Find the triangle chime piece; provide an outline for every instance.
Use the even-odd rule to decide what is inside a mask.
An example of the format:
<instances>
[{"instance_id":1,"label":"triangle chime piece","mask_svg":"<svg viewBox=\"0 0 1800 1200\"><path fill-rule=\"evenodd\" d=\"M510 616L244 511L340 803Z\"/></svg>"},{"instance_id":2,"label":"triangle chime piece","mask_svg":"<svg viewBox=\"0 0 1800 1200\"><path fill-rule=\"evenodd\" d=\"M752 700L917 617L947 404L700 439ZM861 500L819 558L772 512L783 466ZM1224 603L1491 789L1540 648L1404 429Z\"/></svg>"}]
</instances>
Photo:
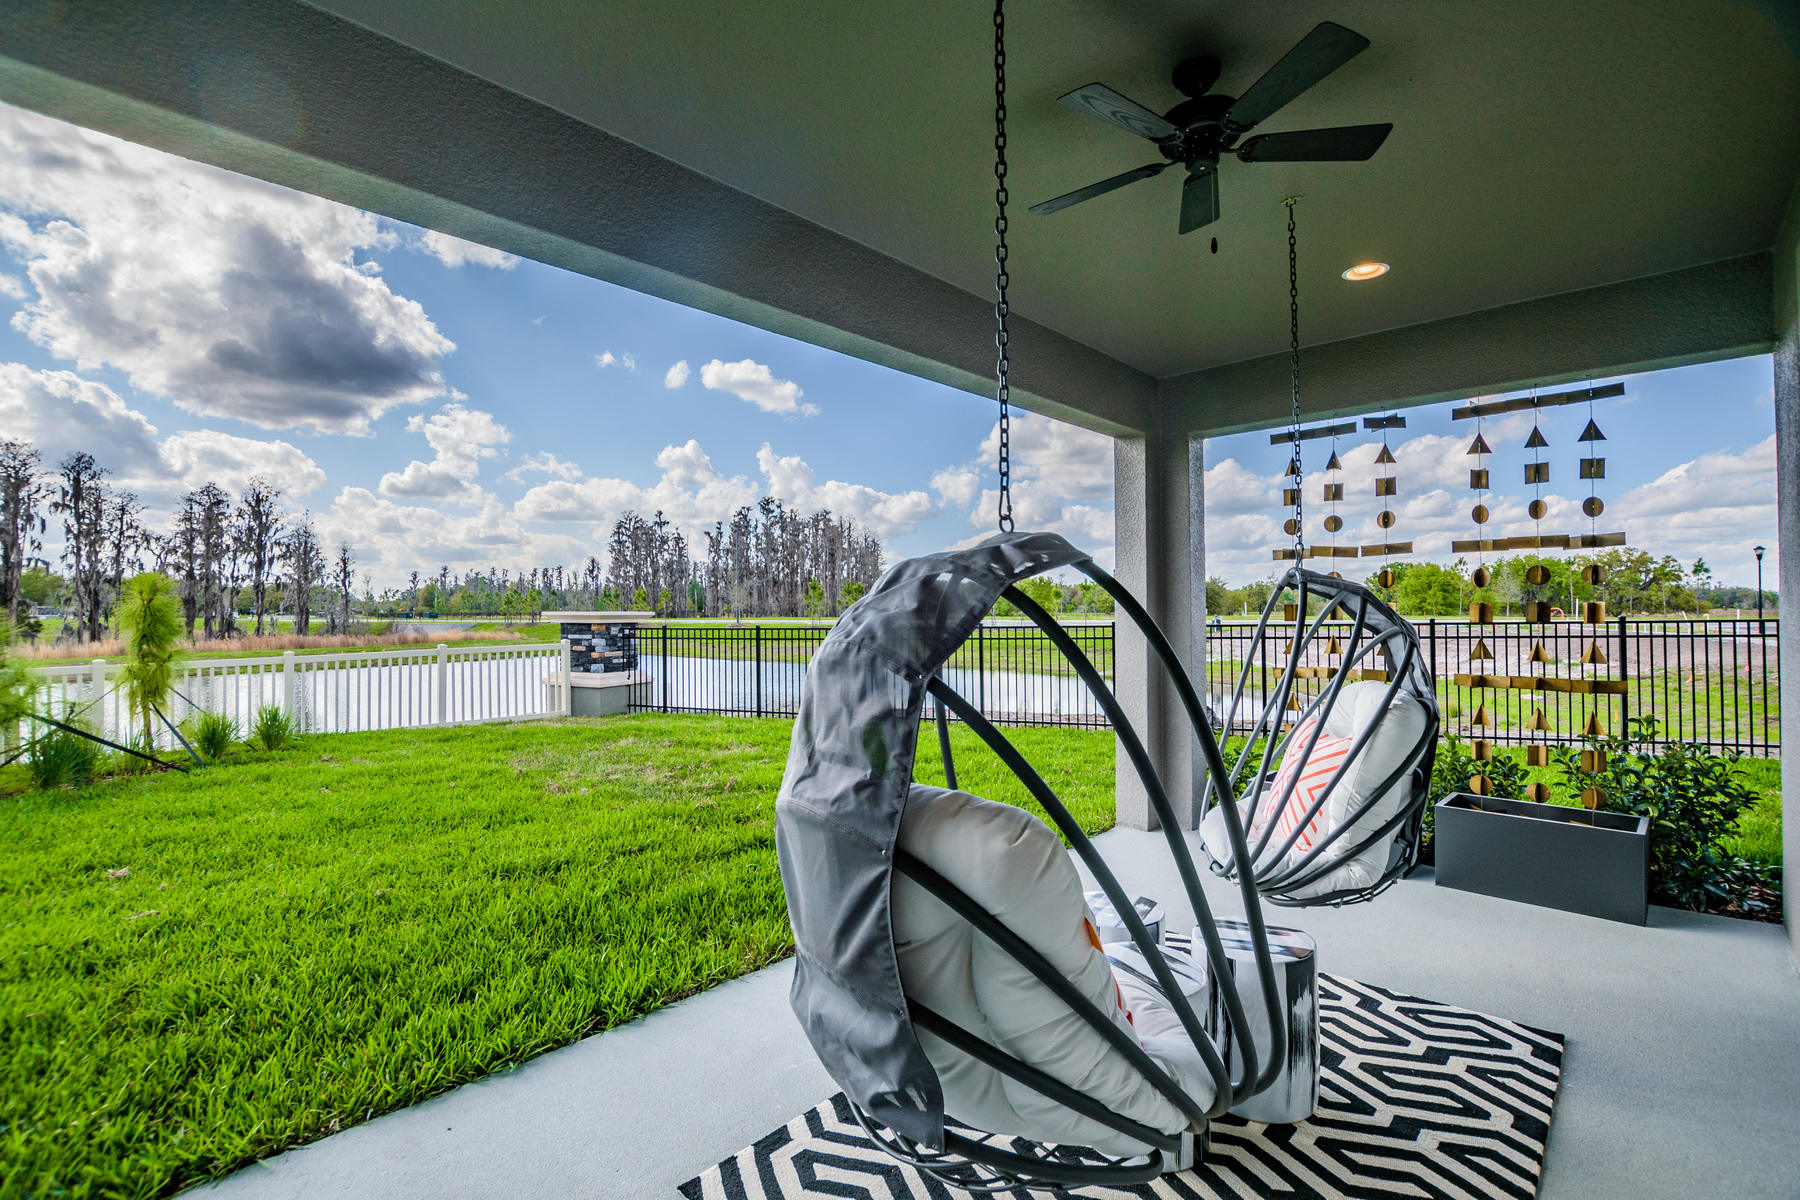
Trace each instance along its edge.
<instances>
[{"instance_id":1,"label":"triangle chime piece","mask_svg":"<svg viewBox=\"0 0 1800 1200\"><path fill-rule=\"evenodd\" d=\"M1494 656L1491 650L1483 640L1479 639L1468 656L1470 660L1492 660Z\"/></svg>"},{"instance_id":2,"label":"triangle chime piece","mask_svg":"<svg viewBox=\"0 0 1800 1200\"><path fill-rule=\"evenodd\" d=\"M1470 724L1476 726L1487 726L1493 724L1486 709L1484 704L1479 706L1471 719Z\"/></svg>"},{"instance_id":3,"label":"triangle chime piece","mask_svg":"<svg viewBox=\"0 0 1800 1200\"><path fill-rule=\"evenodd\" d=\"M1586 723L1583 728L1582 736L1600 738L1606 736L1606 730L1599 720L1597 713L1590 712Z\"/></svg>"},{"instance_id":4,"label":"triangle chime piece","mask_svg":"<svg viewBox=\"0 0 1800 1200\"><path fill-rule=\"evenodd\" d=\"M1535 426L1532 433L1525 444L1525 449L1546 447L1550 444L1543 436L1540 428Z\"/></svg>"},{"instance_id":5,"label":"triangle chime piece","mask_svg":"<svg viewBox=\"0 0 1800 1200\"><path fill-rule=\"evenodd\" d=\"M1377 465L1384 464L1394 464L1396 460L1393 456L1388 446L1384 443L1375 461Z\"/></svg>"},{"instance_id":6,"label":"triangle chime piece","mask_svg":"<svg viewBox=\"0 0 1800 1200\"><path fill-rule=\"evenodd\" d=\"M1535 643L1527 661L1534 664L1546 664L1554 661L1541 641Z\"/></svg>"},{"instance_id":7,"label":"triangle chime piece","mask_svg":"<svg viewBox=\"0 0 1800 1200\"><path fill-rule=\"evenodd\" d=\"M1333 451L1327 464L1325 469L1328 471L1341 469L1341 463L1337 453Z\"/></svg>"},{"instance_id":8,"label":"triangle chime piece","mask_svg":"<svg viewBox=\"0 0 1800 1200\"><path fill-rule=\"evenodd\" d=\"M1527 730L1536 731L1548 731L1551 727L1545 715L1544 709L1540 707L1535 710L1527 721L1525 726Z\"/></svg>"},{"instance_id":9,"label":"triangle chime piece","mask_svg":"<svg viewBox=\"0 0 1800 1200\"><path fill-rule=\"evenodd\" d=\"M1590 419L1577 441L1582 442L1588 442L1608 440L1594 420Z\"/></svg>"},{"instance_id":10,"label":"triangle chime piece","mask_svg":"<svg viewBox=\"0 0 1800 1200\"><path fill-rule=\"evenodd\" d=\"M1580 661L1587 665L1604 665L1608 663L1609 659L1596 640L1591 642L1585 651Z\"/></svg>"},{"instance_id":11,"label":"triangle chime piece","mask_svg":"<svg viewBox=\"0 0 1800 1200\"><path fill-rule=\"evenodd\" d=\"M1473 456L1491 454L1492 450L1482 435L1478 434L1471 444L1467 454Z\"/></svg>"},{"instance_id":12,"label":"triangle chime piece","mask_svg":"<svg viewBox=\"0 0 1800 1200\"><path fill-rule=\"evenodd\" d=\"M1328 655L1341 655L1343 651L1339 640L1333 635L1329 640L1324 652Z\"/></svg>"},{"instance_id":13,"label":"triangle chime piece","mask_svg":"<svg viewBox=\"0 0 1800 1200\"><path fill-rule=\"evenodd\" d=\"M1299 458L1297 457L1291 460L1288 468L1286 472L1287 476L1293 476L1297 477L1303 475Z\"/></svg>"}]
</instances>

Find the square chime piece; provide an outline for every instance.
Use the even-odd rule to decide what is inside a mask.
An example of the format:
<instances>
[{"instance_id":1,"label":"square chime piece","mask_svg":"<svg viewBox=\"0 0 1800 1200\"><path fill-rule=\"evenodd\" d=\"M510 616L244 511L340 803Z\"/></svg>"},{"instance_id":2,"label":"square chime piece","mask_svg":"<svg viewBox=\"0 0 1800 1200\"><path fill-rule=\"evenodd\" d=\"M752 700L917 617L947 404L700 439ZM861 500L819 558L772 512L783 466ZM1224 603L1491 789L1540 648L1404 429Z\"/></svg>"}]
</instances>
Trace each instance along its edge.
<instances>
[{"instance_id":1,"label":"square chime piece","mask_svg":"<svg viewBox=\"0 0 1800 1200\"><path fill-rule=\"evenodd\" d=\"M1531 767L1546 767L1550 765L1550 746L1538 744L1526 746L1526 766Z\"/></svg>"},{"instance_id":2,"label":"square chime piece","mask_svg":"<svg viewBox=\"0 0 1800 1200\"><path fill-rule=\"evenodd\" d=\"M1604 750L1594 749L1586 749L1579 752L1580 771L1590 774L1598 773L1605 770L1607 766L1607 755Z\"/></svg>"},{"instance_id":3,"label":"square chime piece","mask_svg":"<svg viewBox=\"0 0 1800 1200\"><path fill-rule=\"evenodd\" d=\"M1526 485L1548 484L1550 480L1550 463L1526 463L1524 467L1524 481Z\"/></svg>"},{"instance_id":4,"label":"square chime piece","mask_svg":"<svg viewBox=\"0 0 1800 1200\"><path fill-rule=\"evenodd\" d=\"M1481 739L1473 739L1470 744L1470 758L1476 761L1491 761L1495 755L1492 741Z\"/></svg>"},{"instance_id":5,"label":"square chime piece","mask_svg":"<svg viewBox=\"0 0 1800 1200\"><path fill-rule=\"evenodd\" d=\"M1470 604L1469 613L1469 623L1480 625L1494 625L1494 606L1490 603L1477 601Z\"/></svg>"},{"instance_id":6,"label":"square chime piece","mask_svg":"<svg viewBox=\"0 0 1800 1200\"><path fill-rule=\"evenodd\" d=\"M1328 502L1335 502L1343 500L1344 485L1340 483L1328 483L1323 485L1323 501Z\"/></svg>"},{"instance_id":7,"label":"square chime piece","mask_svg":"<svg viewBox=\"0 0 1800 1200\"><path fill-rule=\"evenodd\" d=\"M1605 601L1590 601L1584 603L1584 623L1591 624L1602 624L1607 620Z\"/></svg>"},{"instance_id":8,"label":"square chime piece","mask_svg":"<svg viewBox=\"0 0 1800 1200\"><path fill-rule=\"evenodd\" d=\"M1584 480L1602 480L1606 479L1605 468L1606 459L1602 458L1582 458L1580 462L1580 478Z\"/></svg>"},{"instance_id":9,"label":"square chime piece","mask_svg":"<svg viewBox=\"0 0 1800 1200\"><path fill-rule=\"evenodd\" d=\"M1375 493L1376 497L1397 496L1397 477L1384 477L1375 479Z\"/></svg>"},{"instance_id":10,"label":"square chime piece","mask_svg":"<svg viewBox=\"0 0 1800 1200\"><path fill-rule=\"evenodd\" d=\"M1299 505L1301 497L1300 489L1296 488L1283 488L1283 506L1292 507Z\"/></svg>"},{"instance_id":11,"label":"square chime piece","mask_svg":"<svg viewBox=\"0 0 1800 1200\"><path fill-rule=\"evenodd\" d=\"M1489 490L1489 469L1470 469L1470 480L1469 487L1473 490Z\"/></svg>"},{"instance_id":12,"label":"square chime piece","mask_svg":"<svg viewBox=\"0 0 1800 1200\"><path fill-rule=\"evenodd\" d=\"M1552 622L1553 605L1548 602L1530 601L1523 604L1524 622L1532 624L1548 624Z\"/></svg>"}]
</instances>

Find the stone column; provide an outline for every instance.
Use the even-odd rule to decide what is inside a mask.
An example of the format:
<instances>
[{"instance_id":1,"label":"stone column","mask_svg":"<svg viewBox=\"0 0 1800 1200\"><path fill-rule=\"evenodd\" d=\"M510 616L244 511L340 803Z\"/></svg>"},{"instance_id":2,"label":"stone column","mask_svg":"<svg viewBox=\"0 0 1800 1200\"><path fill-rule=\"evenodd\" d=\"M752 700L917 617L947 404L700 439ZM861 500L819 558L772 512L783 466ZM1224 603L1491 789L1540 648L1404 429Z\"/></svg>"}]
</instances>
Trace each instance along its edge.
<instances>
[{"instance_id":1,"label":"stone column","mask_svg":"<svg viewBox=\"0 0 1800 1200\"><path fill-rule=\"evenodd\" d=\"M1203 444L1199 438L1155 433L1115 441L1115 515L1116 577L1142 601L1196 679L1203 672L1196 649L1203 646L1204 619ZM1178 697L1145 640L1123 614L1117 614L1114 686L1130 721L1142 737L1182 824L1190 829L1198 820L1195 790L1197 747ZM1152 829L1159 827L1135 770L1121 745L1117 752L1116 808L1118 824L1125 828Z\"/></svg>"}]
</instances>

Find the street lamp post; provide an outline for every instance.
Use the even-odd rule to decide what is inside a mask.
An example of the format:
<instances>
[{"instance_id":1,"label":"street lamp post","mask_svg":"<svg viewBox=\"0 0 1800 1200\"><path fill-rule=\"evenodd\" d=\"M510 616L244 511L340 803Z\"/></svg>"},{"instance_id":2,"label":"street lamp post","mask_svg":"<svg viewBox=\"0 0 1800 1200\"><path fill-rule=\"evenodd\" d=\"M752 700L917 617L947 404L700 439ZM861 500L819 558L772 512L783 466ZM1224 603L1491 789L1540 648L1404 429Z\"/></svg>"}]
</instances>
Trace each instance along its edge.
<instances>
[{"instance_id":1,"label":"street lamp post","mask_svg":"<svg viewBox=\"0 0 1800 1200\"><path fill-rule=\"evenodd\" d=\"M1764 612L1762 565L1765 549L1763 545L1756 545L1753 550L1757 563L1757 600L1759 631L1759 637L1767 633L1763 623Z\"/></svg>"}]
</instances>

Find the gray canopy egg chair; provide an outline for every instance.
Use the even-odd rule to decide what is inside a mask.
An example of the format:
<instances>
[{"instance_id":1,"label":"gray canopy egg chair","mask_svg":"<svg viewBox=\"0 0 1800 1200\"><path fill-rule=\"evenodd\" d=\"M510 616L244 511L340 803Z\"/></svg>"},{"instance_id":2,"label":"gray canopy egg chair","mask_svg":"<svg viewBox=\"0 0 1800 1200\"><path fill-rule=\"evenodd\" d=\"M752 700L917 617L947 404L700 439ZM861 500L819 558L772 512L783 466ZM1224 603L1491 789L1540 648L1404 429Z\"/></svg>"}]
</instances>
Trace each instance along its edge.
<instances>
[{"instance_id":1,"label":"gray canopy egg chair","mask_svg":"<svg viewBox=\"0 0 1800 1200\"><path fill-rule=\"evenodd\" d=\"M1000 533L974 548L900 562L841 617L810 663L777 806L777 847L797 952L790 1002L819 1058L846 1095L869 1137L900 1162L959 1188L978 1193L1144 1183L1205 1153L1207 1122L1272 1086L1288 1058L1289 1033L1253 872L1229 871L1229 864L1258 861L1238 804L1226 803L1231 774L1197 694L1167 640L1130 592L1057 534ZM1215 989L1222 1018L1212 1031L1187 1000L1170 954L1154 940L1130 898L1048 784L985 717L938 676L948 659L1003 594L1067 657L1107 715L1144 784L1197 919L1193 953L1217 979L1232 979L1227 951L1175 812L1136 732L1098 671L1054 620L1013 585L1024 579L1068 566L1092 578L1139 629L1166 669L1200 742L1228 871L1241 889L1256 986L1249 992L1264 999L1254 1022L1247 1020L1235 986ZM1060 953L1019 934L969 894L983 888L908 851L902 825L953 794L969 809L1003 807L942 789L914 787L914 758L927 694L936 708L947 779L955 788L946 711L966 723L1026 786L1100 886L1129 930L1141 982L1158 996L1198 1059L1187 1086L1049 955ZM1103 1066L1129 1071L1136 1091L1125 1113L910 995L896 942L896 903L920 889L963 921L968 942L995 951L1028 986L1052 996L1078 1018L1074 1023ZM1034 1130L987 1133L945 1106L945 1076L968 1064L1068 1119L1046 1123L1061 1130L1082 1121L1107 1148L1032 1134ZM1051 863L1074 875L1059 845ZM1019 809L1016 827L1042 826ZM968 1135L946 1127L947 1116L972 1129ZM1138 1119L1153 1109L1166 1119Z\"/></svg>"}]
</instances>

